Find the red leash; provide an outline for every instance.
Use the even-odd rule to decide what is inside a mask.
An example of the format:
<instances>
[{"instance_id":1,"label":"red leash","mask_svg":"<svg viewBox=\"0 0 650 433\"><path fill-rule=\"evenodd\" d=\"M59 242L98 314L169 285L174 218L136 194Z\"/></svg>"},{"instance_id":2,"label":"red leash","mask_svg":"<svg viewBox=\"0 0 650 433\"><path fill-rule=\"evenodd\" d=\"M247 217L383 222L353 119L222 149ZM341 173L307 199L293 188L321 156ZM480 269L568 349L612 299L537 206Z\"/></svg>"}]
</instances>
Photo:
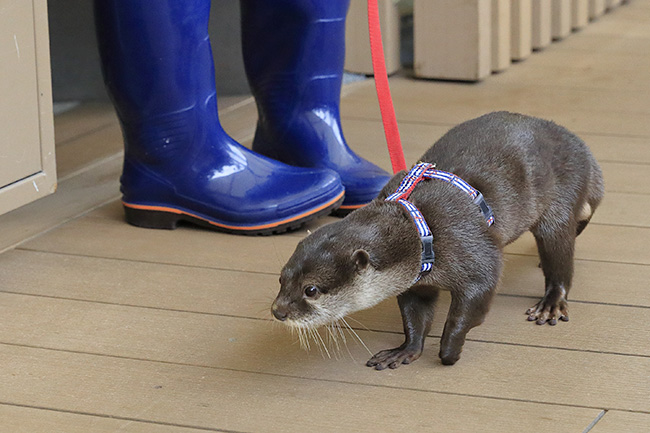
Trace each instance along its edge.
<instances>
[{"instance_id":1,"label":"red leash","mask_svg":"<svg viewBox=\"0 0 650 433\"><path fill-rule=\"evenodd\" d=\"M382 41L381 36L381 29L379 17L378 0L368 0L368 19L371 53L375 84L390 158L392 164L393 172L396 173L407 168L405 160L389 86Z\"/></svg>"}]
</instances>

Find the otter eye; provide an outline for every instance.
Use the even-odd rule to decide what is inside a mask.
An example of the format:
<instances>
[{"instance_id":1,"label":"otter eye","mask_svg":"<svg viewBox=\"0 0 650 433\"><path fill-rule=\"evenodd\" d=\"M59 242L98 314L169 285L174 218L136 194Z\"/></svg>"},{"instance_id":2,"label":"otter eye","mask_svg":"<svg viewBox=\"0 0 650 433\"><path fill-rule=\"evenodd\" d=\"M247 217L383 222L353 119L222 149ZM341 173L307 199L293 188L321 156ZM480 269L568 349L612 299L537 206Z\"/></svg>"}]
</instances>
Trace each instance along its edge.
<instances>
[{"instance_id":1,"label":"otter eye","mask_svg":"<svg viewBox=\"0 0 650 433\"><path fill-rule=\"evenodd\" d=\"M307 286L304 291L305 295L310 298L315 296L317 295L319 291L317 287L315 286Z\"/></svg>"}]
</instances>

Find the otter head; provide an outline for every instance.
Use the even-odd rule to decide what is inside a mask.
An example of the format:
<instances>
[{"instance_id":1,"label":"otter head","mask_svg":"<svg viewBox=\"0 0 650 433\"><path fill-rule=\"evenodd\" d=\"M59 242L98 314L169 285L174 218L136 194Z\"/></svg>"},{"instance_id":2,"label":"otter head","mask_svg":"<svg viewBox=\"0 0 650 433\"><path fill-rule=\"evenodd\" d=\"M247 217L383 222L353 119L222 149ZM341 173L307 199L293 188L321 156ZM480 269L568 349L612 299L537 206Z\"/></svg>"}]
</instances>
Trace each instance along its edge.
<instances>
[{"instance_id":1,"label":"otter head","mask_svg":"<svg viewBox=\"0 0 650 433\"><path fill-rule=\"evenodd\" d=\"M280 290L272 306L272 313L274 317L290 326L301 328L314 328L338 320L351 313L368 308L391 296L396 295L408 289L419 272L421 247L417 233L410 222L398 208L396 215L399 221L389 218L389 223L380 223L381 216L367 217L368 211L356 211L343 220L320 228L300 242L295 251L280 273ZM405 220L405 225L398 223Z\"/></svg>"}]
</instances>

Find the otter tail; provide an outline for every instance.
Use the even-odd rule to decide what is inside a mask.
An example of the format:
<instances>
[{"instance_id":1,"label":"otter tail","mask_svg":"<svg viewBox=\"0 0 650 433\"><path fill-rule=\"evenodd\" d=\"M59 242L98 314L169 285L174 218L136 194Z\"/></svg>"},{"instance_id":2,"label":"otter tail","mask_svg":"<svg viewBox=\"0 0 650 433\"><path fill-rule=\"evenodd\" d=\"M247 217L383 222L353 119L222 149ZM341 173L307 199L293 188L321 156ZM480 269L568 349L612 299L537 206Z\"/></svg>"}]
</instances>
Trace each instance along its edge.
<instances>
[{"instance_id":1,"label":"otter tail","mask_svg":"<svg viewBox=\"0 0 650 433\"><path fill-rule=\"evenodd\" d=\"M576 236L580 235L586 227L591 219L596 209L599 205L604 195L604 182L601 168L591 154L590 157L591 166L590 175L587 186L587 190L585 200L581 207L579 208L576 216L577 226L577 231Z\"/></svg>"}]
</instances>

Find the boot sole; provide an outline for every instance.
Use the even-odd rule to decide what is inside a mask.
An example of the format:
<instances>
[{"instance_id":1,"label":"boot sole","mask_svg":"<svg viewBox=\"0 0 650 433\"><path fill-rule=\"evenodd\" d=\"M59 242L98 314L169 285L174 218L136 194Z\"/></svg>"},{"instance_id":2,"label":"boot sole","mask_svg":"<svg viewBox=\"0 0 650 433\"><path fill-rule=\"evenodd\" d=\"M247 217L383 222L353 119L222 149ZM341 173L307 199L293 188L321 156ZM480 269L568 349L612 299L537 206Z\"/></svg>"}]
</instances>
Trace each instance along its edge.
<instances>
[{"instance_id":1,"label":"boot sole","mask_svg":"<svg viewBox=\"0 0 650 433\"><path fill-rule=\"evenodd\" d=\"M306 223L318 217L327 215L336 210L342 204L345 192L341 192L337 197L318 207L296 216L266 224L261 224L253 226L243 226L231 225L207 219L182 210L170 207L140 205L123 202L126 220L131 225L145 228L175 230L181 222L187 222L196 225L227 233L247 235L266 235L279 234L298 229Z\"/></svg>"},{"instance_id":2,"label":"boot sole","mask_svg":"<svg viewBox=\"0 0 650 433\"><path fill-rule=\"evenodd\" d=\"M365 206L371 202L355 205L342 205L332 211L332 216L339 217L343 218L344 217L348 215L352 212Z\"/></svg>"}]
</instances>

